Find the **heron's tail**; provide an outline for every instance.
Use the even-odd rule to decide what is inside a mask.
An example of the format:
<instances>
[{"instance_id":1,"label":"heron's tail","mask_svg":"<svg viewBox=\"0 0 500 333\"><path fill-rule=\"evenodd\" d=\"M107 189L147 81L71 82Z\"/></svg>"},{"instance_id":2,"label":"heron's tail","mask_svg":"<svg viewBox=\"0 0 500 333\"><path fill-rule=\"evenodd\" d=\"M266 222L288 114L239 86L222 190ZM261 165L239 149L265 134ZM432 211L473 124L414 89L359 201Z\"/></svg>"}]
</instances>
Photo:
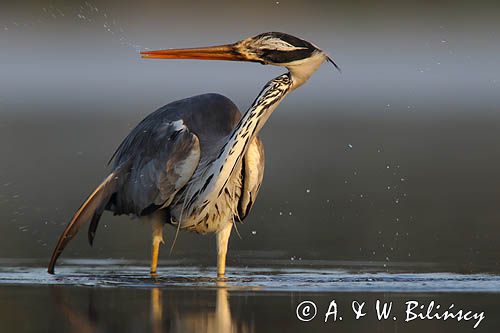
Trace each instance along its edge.
<instances>
[{"instance_id":1,"label":"heron's tail","mask_svg":"<svg viewBox=\"0 0 500 333\"><path fill-rule=\"evenodd\" d=\"M116 181L115 172L113 172L105 179L87 199L78 210L61 235L52 255L48 268L48 273L54 274L54 267L58 258L68 243L76 234L82 225L91 221L88 237L91 245L94 237L98 222L112 195L116 190Z\"/></svg>"}]
</instances>

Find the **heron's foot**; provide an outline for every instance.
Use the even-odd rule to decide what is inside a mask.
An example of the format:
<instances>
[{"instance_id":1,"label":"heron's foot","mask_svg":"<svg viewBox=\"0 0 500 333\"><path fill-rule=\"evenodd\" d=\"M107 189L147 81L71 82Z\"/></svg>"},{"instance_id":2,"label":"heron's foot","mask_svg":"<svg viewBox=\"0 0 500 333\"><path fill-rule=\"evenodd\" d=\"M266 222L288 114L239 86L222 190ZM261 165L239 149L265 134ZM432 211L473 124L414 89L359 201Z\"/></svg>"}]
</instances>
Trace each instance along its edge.
<instances>
[{"instance_id":1,"label":"heron's foot","mask_svg":"<svg viewBox=\"0 0 500 333\"><path fill-rule=\"evenodd\" d=\"M157 279L159 277L156 271L153 272L152 270L150 273L151 278L153 279Z\"/></svg>"},{"instance_id":2,"label":"heron's foot","mask_svg":"<svg viewBox=\"0 0 500 333\"><path fill-rule=\"evenodd\" d=\"M225 286L225 281L226 283L229 279L228 277L223 274L218 274L216 280L215 280L218 286ZM223 285L220 285L221 284Z\"/></svg>"}]
</instances>

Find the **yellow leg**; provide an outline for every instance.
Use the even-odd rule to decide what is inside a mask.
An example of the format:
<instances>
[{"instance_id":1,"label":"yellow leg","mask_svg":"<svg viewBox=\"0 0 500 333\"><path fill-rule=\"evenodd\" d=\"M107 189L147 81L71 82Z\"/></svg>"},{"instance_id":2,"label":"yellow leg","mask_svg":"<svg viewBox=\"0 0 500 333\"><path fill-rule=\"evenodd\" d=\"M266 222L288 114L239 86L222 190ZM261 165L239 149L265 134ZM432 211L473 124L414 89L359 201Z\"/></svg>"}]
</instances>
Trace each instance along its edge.
<instances>
[{"instance_id":1,"label":"yellow leg","mask_svg":"<svg viewBox=\"0 0 500 333\"><path fill-rule=\"evenodd\" d=\"M160 219L156 218L153 218L152 223L152 250L151 271L151 275L156 275L159 252L159 247L160 243L164 243L163 238L163 223Z\"/></svg>"},{"instance_id":2,"label":"yellow leg","mask_svg":"<svg viewBox=\"0 0 500 333\"><path fill-rule=\"evenodd\" d=\"M228 243L231 231L233 224L229 222L223 229L218 232L216 236L217 240L217 274L218 278L222 278L225 276L226 258Z\"/></svg>"}]
</instances>

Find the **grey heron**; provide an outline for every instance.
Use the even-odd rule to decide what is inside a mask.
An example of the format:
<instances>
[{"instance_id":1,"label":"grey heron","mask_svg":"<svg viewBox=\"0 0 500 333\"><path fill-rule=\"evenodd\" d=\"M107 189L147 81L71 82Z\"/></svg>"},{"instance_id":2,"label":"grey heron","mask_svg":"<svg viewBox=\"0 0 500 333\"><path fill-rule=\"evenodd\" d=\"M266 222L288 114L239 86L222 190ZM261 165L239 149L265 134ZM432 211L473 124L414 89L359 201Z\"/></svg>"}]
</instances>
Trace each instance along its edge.
<instances>
[{"instance_id":1,"label":"grey heron","mask_svg":"<svg viewBox=\"0 0 500 333\"><path fill-rule=\"evenodd\" d=\"M286 95L306 82L322 63L329 61L338 69L334 61L323 51L307 41L284 33L268 32L230 44L211 47L149 51L141 53L143 58L156 59L186 59L246 61L285 67L289 72L278 76L267 83L243 116L233 102L224 96L216 94L204 94L173 102L153 112L138 124L124 140L113 155L111 172L80 207L59 238L48 267L48 272L53 274L55 263L67 244L76 234L83 224L90 223L88 231L88 241L92 245L101 215L106 209L117 215L124 214L150 217L152 225L152 249L151 274L156 274L159 246L163 241L163 226L168 223L180 230L187 230L199 233L215 233L217 245L217 276L224 277L228 241L234 223L246 217L255 201L262 182L264 170L264 146L257 135L269 117Z\"/></svg>"}]
</instances>

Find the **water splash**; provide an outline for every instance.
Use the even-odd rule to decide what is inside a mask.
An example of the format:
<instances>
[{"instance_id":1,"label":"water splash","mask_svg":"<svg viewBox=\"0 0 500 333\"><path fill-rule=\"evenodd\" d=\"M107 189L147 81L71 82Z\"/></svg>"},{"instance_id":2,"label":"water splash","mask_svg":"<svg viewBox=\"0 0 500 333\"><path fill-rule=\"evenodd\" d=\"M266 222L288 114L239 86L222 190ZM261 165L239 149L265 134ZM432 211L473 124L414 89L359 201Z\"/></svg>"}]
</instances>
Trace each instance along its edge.
<instances>
[{"instance_id":1,"label":"water splash","mask_svg":"<svg viewBox=\"0 0 500 333\"><path fill-rule=\"evenodd\" d=\"M132 49L137 52L150 49L134 41L127 36L123 27L120 22L104 9L100 8L88 1L85 1L74 9L63 10L51 4L40 9L39 17L33 20L22 22L22 20L14 20L10 23L0 25L0 32L12 31L20 28L33 27L44 24L49 20L73 19L86 24L91 24L102 28L102 30L114 39L118 41L120 45Z\"/></svg>"},{"instance_id":2,"label":"water splash","mask_svg":"<svg viewBox=\"0 0 500 333\"><path fill-rule=\"evenodd\" d=\"M104 31L119 41L120 44L124 46L132 49L139 53L142 50L148 50L149 48L143 46L133 41L127 37L123 28L118 19L115 18L104 9L100 9L92 3L85 1L83 5L80 6L78 11L75 16L78 19L84 22L98 25L102 27Z\"/></svg>"}]
</instances>

